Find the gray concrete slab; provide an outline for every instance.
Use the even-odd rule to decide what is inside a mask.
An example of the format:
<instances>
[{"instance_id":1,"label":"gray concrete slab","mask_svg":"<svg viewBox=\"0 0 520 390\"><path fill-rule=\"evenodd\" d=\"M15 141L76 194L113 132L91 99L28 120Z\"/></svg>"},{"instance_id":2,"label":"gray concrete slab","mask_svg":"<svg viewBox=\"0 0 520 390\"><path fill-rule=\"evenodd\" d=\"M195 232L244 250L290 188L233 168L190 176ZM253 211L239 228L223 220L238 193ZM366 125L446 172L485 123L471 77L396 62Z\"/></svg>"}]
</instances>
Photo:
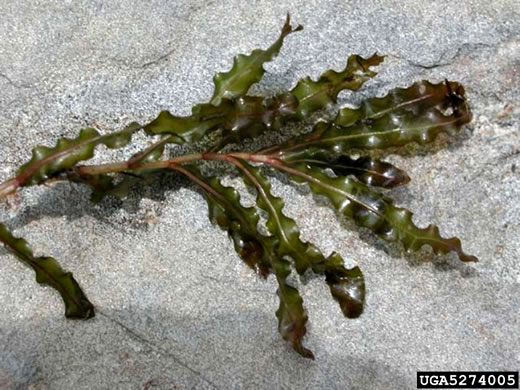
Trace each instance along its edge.
<instances>
[{"instance_id":1,"label":"gray concrete slab","mask_svg":"<svg viewBox=\"0 0 520 390\"><path fill-rule=\"evenodd\" d=\"M412 183L393 192L398 203L415 211L415 222L422 226L430 222L438 224L445 236L458 235L468 252L480 257L480 263L465 267L451 255L423 264L344 221L306 192L275 179L275 192L288 200L287 213L299 222L305 238L315 242L327 253L336 249L352 264L359 264L365 273L368 292L365 312L358 320L345 320L319 277L301 287L311 323L306 343L316 353L316 362L299 358L277 334L275 312L277 305L274 280L261 281L240 262L225 234L208 223L205 201L192 185L179 178L159 200L154 187L120 204L111 200L96 207L88 202L88 190L62 185L25 189L1 208L0 216L16 233L27 238L37 252L53 255L75 275L98 310L96 318L85 322L66 321L58 294L36 285L33 273L1 249L0 256L0 388L64 389L143 388L283 388L394 389L415 388L416 370L515 370L519 369L520 195L520 7L515 0L491 1L254 1L44 1L22 2L8 0L0 1L0 135L0 179L7 179L30 155L31 146L41 143L52 145L59 136L75 136L80 128L90 124L106 131L118 129L133 120L148 122L163 108L185 115L193 104L210 99L213 73L229 69L234 55L267 46L276 36L288 10L306 30L287 39L280 58L267 66L268 72L254 93L274 93L291 86L303 75L317 76L325 69L342 67L348 54L388 54L378 78L369 82L359 94L342 94L341 104L351 103L421 79L462 81L475 116L462 135L431 148L418 148L418 155L388 156L411 174ZM137 146L113 154L101 148L97 162L129 155L145 142L143 136Z\"/></svg>"}]
</instances>

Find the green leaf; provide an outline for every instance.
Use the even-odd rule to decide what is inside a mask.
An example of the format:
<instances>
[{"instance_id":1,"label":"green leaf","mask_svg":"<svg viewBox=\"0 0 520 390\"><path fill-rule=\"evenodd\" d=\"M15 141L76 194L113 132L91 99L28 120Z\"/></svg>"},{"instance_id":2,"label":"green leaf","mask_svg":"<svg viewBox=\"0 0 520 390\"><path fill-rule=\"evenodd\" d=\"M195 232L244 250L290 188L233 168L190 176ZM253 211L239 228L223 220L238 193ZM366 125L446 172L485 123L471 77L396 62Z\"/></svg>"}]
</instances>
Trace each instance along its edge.
<instances>
[{"instance_id":1,"label":"green leaf","mask_svg":"<svg viewBox=\"0 0 520 390\"><path fill-rule=\"evenodd\" d=\"M241 54L235 57L231 71L216 74L214 77L215 90L210 102L213 105L219 105L223 98L230 100L246 94L250 87L261 79L265 71L263 67L264 63L271 61L277 56L283 44L285 37L292 33L304 29L300 24L294 28L290 25L290 17L288 13L286 20L279 37L267 50L256 49L248 56Z\"/></svg>"},{"instance_id":2,"label":"green leaf","mask_svg":"<svg viewBox=\"0 0 520 390\"><path fill-rule=\"evenodd\" d=\"M303 306L303 300L297 289L287 284L287 277L291 274L289 262L280 258L273 264L279 286L277 290L277 294L280 302L276 315L279 321L278 326L279 332L285 340L291 342L293 349L305 358L315 359L313 352L303 346L302 341L307 331L306 326L308 317Z\"/></svg>"},{"instance_id":3,"label":"green leaf","mask_svg":"<svg viewBox=\"0 0 520 390\"><path fill-rule=\"evenodd\" d=\"M295 351L307 358L315 359L313 353L304 347L302 342L306 332L306 323L308 318L303 307L303 301L297 289L286 284L286 278L291 272L288 262L277 252L278 242L272 237L267 237L258 233L257 228L259 217L255 208L246 208L240 204L240 196L234 188L223 186L216 177L204 178L194 166L184 167L176 166L172 168L179 170L199 185L205 192L208 203L210 220L228 232L234 243L235 249L242 259L252 268L258 271L264 278L273 270L279 284L277 292L280 302L280 306L276 313L279 320L279 331L283 338L291 343Z\"/></svg>"},{"instance_id":4,"label":"green leaf","mask_svg":"<svg viewBox=\"0 0 520 390\"><path fill-rule=\"evenodd\" d=\"M380 149L397 146L401 146L411 142L422 144L430 143L441 133L452 133L471 120L471 114L464 97L464 90L461 85L455 82L447 82L439 84L432 84L426 81L421 81L406 89L395 89L385 97L369 99L357 109L342 109L334 123L321 122L317 124L314 130L299 141L291 141L283 150L284 158L295 151L311 147L329 150L338 153L346 153L351 148L368 149Z\"/></svg>"},{"instance_id":5,"label":"green leaf","mask_svg":"<svg viewBox=\"0 0 520 390\"><path fill-rule=\"evenodd\" d=\"M298 117L301 119L307 118L313 112L336 102L337 97L340 92L345 89L356 91L367 81L378 73L370 70L370 66L375 66L383 62L384 58L375 54L367 59L365 59L357 55L352 55L348 57L345 69L339 72L333 70L329 70L322 74L316 82L309 77L300 80L296 86L290 91L299 101L297 112Z\"/></svg>"},{"instance_id":6,"label":"green leaf","mask_svg":"<svg viewBox=\"0 0 520 390\"><path fill-rule=\"evenodd\" d=\"M289 92L281 93L271 99L259 100L255 97L243 96L239 98L239 104L228 114L228 118L222 126L227 132L221 142L210 150L215 151L220 150L229 143L242 141L248 138L253 138L259 136L266 130L277 130L286 122L292 120L301 120L307 118L315 111L323 108L336 101L337 96L343 89L357 90L368 80L378 74L368 68L382 62L384 58L376 55L367 59L354 55L348 58L346 67L341 73L330 70L326 71L316 82L307 77L303 79Z\"/></svg>"},{"instance_id":7,"label":"green leaf","mask_svg":"<svg viewBox=\"0 0 520 390\"><path fill-rule=\"evenodd\" d=\"M285 216L282 211L285 202L280 197L276 197L271 194L271 185L259 168L250 165L244 162L240 163L237 162L243 171L244 175L245 183L253 188L257 191L256 205L268 213L268 218L266 222L266 226L269 232L278 239L277 251L280 256L290 256L293 258L297 272L301 275L305 273L308 268L312 266L313 262L322 262L323 256L317 248L309 243L305 243L300 240L300 233L295 221Z\"/></svg>"},{"instance_id":8,"label":"green leaf","mask_svg":"<svg viewBox=\"0 0 520 390\"><path fill-rule=\"evenodd\" d=\"M162 111L157 118L150 123L144 126L144 130L149 134L170 134L179 137L183 140L176 143L186 143L199 141L207 132L219 128L223 123L227 114L231 108L232 104L230 101L226 101L218 107L208 104L197 104L192 109L192 115L184 117L175 116L168 111Z\"/></svg>"},{"instance_id":9,"label":"green leaf","mask_svg":"<svg viewBox=\"0 0 520 390\"><path fill-rule=\"evenodd\" d=\"M319 168L311 168L301 164L294 168L284 169L300 181L304 180L308 182L313 192L327 197L338 211L347 217L353 219L358 225L369 229L385 240L392 242L400 242L407 251L418 251L424 245L430 246L436 254L445 254L451 251L455 251L460 259L465 262L473 262L478 261L477 257L466 254L462 249L460 240L456 237L450 238L440 237L438 226L430 225L425 228L419 228L412 221L412 213L405 209L394 206L392 199L374 190L353 178L347 177L332 178Z\"/></svg>"},{"instance_id":10,"label":"green leaf","mask_svg":"<svg viewBox=\"0 0 520 390\"><path fill-rule=\"evenodd\" d=\"M181 117L172 114L168 111L162 111L156 119L144 127L145 131L150 134L172 134L181 138L185 142L196 142L209 132L221 128L228 130L228 139L223 145L236 140L235 134L247 128L248 130L244 137L250 137L260 134L264 129L274 127L279 128L280 121L279 116L293 115L295 111L284 112L296 105L294 97L288 93L282 94L273 99L267 99L245 96L251 85L259 81L265 72L263 64L272 60L277 56L287 35L303 29L300 25L294 28L290 24L289 13L280 35L277 41L266 50L257 49L247 56L242 54L235 57L231 71L216 74L214 78L215 90L209 104L199 104L193 107L191 116Z\"/></svg>"},{"instance_id":11,"label":"green leaf","mask_svg":"<svg viewBox=\"0 0 520 390\"><path fill-rule=\"evenodd\" d=\"M453 112L453 117L461 121L470 121L471 114L465 100L465 92L463 87L457 82L445 80L443 83L433 84L426 80L422 80L413 84L407 88L397 88L389 92L386 96L379 98L371 98L364 101L357 109L345 108L340 110L335 120L335 124L346 127L363 122L368 125L374 120L385 117L394 120L399 119L407 114L412 114L418 117L429 114L433 110L441 112L450 108Z\"/></svg>"},{"instance_id":12,"label":"green leaf","mask_svg":"<svg viewBox=\"0 0 520 390\"><path fill-rule=\"evenodd\" d=\"M291 164L295 164L304 163L312 167L329 168L338 176L344 176L353 175L360 181L368 185L386 188L392 188L401 185L407 184L410 180L409 176L402 170L387 162L364 156L357 159L353 159L346 155L337 155L315 148L303 149L300 153L291 154L289 159L283 160Z\"/></svg>"},{"instance_id":13,"label":"green leaf","mask_svg":"<svg viewBox=\"0 0 520 390\"><path fill-rule=\"evenodd\" d=\"M268 218L266 222L266 226L271 234L277 238L276 247L277 256L288 256L294 261L296 270L301 276L310 268L316 273L326 274L326 280L334 297L339 302L345 316L352 318L359 316L362 311L365 293L365 288L362 273L358 267L348 270L343 265L343 260L339 254L333 253L327 259L313 244L301 241L299 230L294 220L284 215L282 211L284 204L282 199L271 194L271 185L260 169L243 162L236 164L243 172L246 184L253 186L257 192L257 205L268 213Z\"/></svg>"},{"instance_id":14,"label":"green leaf","mask_svg":"<svg viewBox=\"0 0 520 390\"><path fill-rule=\"evenodd\" d=\"M243 96L231 101L224 98L217 107L210 104L198 104L193 108L191 116L183 117L176 116L167 111L161 112L157 119L144 127L145 131L150 134L171 134L181 139L181 143L198 142L203 136L212 131L218 129L224 129L224 136L230 136L229 141L238 141L250 137L255 137L259 135L266 129L278 130L285 121L293 116L296 110L297 102L293 95L284 92L272 98L267 98L248 96Z\"/></svg>"},{"instance_id":15,"label":"green leaf","mask_svg":"<svg viewBox=\"0 0 520 390\"><path fill-rule=\"evenodd\" d=\"M283 259L279 249L278 239L261 235L257 230L259 217L256 209L251 207L247 208L240 204L240 196L234 188L223 186L216 177L204 178L194 166L186 167L172 167L178 170L200 185L205 192L208 203L210 220L228 232L235 245L235 249L242 259L251 267L258 270L264 278L271 272L275 273L279 286L277 292L280 302L280 306L276 313L279 320L279 331L283 338L291 343L295 351L305 357L314 359L313 353L303 346L302 342L306 332L307 315L303 307L303 301L297 289L287 284L286 280L290 273L289 263Z\"/></svg>"},{"instance_id":16,"label":"green leaf","mask_svg":"<svg viewBox=\"0 0 520 390\"><path fill-rule=\"evenodd\" d=\"M367 59L355 55L349 57L346 68L340 72L329 70L322 75L316 82L307 77L299 82L295 88L289 92L281 93L272 98L264 98L244 95L254 82L249 78L252 74L245 68L233 68L227 75L236 72L235 76L229 76L229 82L236 79L240 81L239 85L247 85L247 89L242 88L240 93L226 94L208 104L199 104L193 107L191 116L182 117L174 115L168 111L162 111L156 119L143 127L148 134L170 134L178 136L185 142L196 142L209 132L220 128L224 129L224 138L221 143L212 149L214 151L222 149L227 144L259 136L266 130L278 130L288 120L302 119L309 116L312 112L333 103L341 90L346 89L357 90L369 79L378 74L368 68L382 62L384 57L374 55ZM239 56L236 58L255 58L255 52L264 52L257 49L250 57ZM262 64L258 64L259 68L263 71ZM290 29L290 25L286 23L286 29ZM248 62L238 61L243 65Z\"/></svg>"},{"instance_id":17,"label":"green leaf","mask_svg":"<svg viewBox=\"0 0 520 390\"><path fill-rule=\"evenodd\" d=\"M356 318L360 316L363 310L365 297L365 286L364 277L359 267L356 266L351 269L345 269L343 259L337 253L333 253L322 263L313 265L313 271L317 273L323 273L326 277L326 282L329 286L332 295L339 304L344 315L348 318Z\"/></svg>"},{"instance_id":18,"label":"green leaf","mask_svg":"<svg viewBox=\"0 0 520 390\"><path fill-rule=\"evenodd\" d=\"M204 191L208 205L210 221L215 224L228 233L229 237L233 240L234 246L236 251L246 264L256 271L265 278L269 273L271 269L272 256L269 256L270 249L266 249L266 245L273 246L267 242L271 239L259 235L256 229L259 217L255 208L242 206L240 202L240 196L234 188L223 186L216 177L203 177L198 169L192 165L179 168L183 173L199 184Z\"/></svg>"},{"instance_id":19,"label":"green leaf","mask_svg":"<svg viewBox=\"0 0 520 390\"><path fill-rule=\"evenodd\" d=\"M32 152L32 157L30 161L19 168L16 180L19 186L30 185L35 185L40 183L47 179L65 171L75 166L78 162L92 158L94 154L95 147L102 144L112 149L124 147L129 143L133 134L142 128L138 123L132 123L121 131L104 135L100 135L94 128L88 128L81 130L80 134L76 139L60 138L57 142L56 146L51 148L40 145L34 148Z\"/></svg>"},{"instance_id":20,"label":"green leaf","mask_svg":"<svg viewBox=\"0 0 520 390\"><path fill-rule=\"evenodd\" d=\"M35 257L29 248L27 242L22 238L17 238L12 235L4 224L0 223L0 240L6 248L10 251L24 263L32 268L36 273L36 282L47 285L53 288L59 292L65 304L65 314L67 318L82 319L87 319L95 316L93 306L89 301L70 272L65 272L54 258L50 257Z\"/></svg>"}]
</instances>

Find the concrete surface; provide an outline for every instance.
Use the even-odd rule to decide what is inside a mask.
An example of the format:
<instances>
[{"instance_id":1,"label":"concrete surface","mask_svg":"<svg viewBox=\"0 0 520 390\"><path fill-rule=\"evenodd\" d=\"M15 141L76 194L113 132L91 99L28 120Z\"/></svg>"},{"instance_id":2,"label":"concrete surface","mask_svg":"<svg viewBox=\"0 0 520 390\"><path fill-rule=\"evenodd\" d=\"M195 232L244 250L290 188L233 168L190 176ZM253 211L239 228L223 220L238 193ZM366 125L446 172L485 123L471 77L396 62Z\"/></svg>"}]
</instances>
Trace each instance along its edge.
<instances>
[{"instance_id":1,"label":"concrete surface","mask_svg":"<svg viewBox=\"0 0 520 390\"><path fill-rule=\"evenodd\" d=\"M327 253L336 249L352 264L359 264L365 273L368 292L365 312L359 320L345 320L320 278L312 279L302 289L311 324L306 342L318 358L313 362L301 358L277 335L275 314L277 303L274 280L261 281L239 260L225 234L208 223L206 205L201 195L184 178L174 181L161 199L158 187L142 191L121 204L113 200L96 207L88 202L88 190L63 184L25 190L2 206L0 216L17 234L25 236L37 252L53 255L72 271L97 309L97 318L86 322L65 320L61 301L55 291L37 286L32 273L1 248L0 254L0 389L247 388L414 389L417 370L519 370L520 226L520 5L516 0L490 1L253 1L30 1L0 1L0 157L0 179L6 179L30 156L30 148L38 143L53 144L58 136L75 136L81 127L92 125L106 131L120 128L131 121L149 122L162 108L186 114L195 103L209 100L214 72L229 69L234 55L268 45L277 35L287 11L305 30L288 38L279 59L267 66L266 78L253 92L270 94L291 86L303 75L318 76L324 69L342 67L348 54L377 52L389 55L378 78L368 83L360 94L342 94L342 105L426 78L437 82L447 77L465 84L475 120L456 138L400 156L387 156L409 172L413 182L393 193L399 204L414 210L417 224L437 223L445 236L460 236L467 251L481 258L478 264L465 266L449 255L424 264L343 221L306 191L275 179L275 191L288 199L287 213L297 219L305 237L317 243ZM135 148L111 154L101 148L97 162L130 155ZM233 180L232 169L217 167Z\"/></svg>"}]
</instances>

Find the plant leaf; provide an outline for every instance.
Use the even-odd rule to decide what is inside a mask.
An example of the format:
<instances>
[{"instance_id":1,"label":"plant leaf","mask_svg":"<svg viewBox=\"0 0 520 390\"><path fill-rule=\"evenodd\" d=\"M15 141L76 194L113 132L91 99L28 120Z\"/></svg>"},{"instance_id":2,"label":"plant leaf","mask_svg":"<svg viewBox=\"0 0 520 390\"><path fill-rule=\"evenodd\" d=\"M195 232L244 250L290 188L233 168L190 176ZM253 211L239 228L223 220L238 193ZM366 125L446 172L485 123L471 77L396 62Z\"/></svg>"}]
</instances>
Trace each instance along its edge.
<instances>
[{"instance_id":1,"label":"plant leaf","mask_svg":"<svg viewBox=\"0 0 520 390\"><path fill-rule=\"evenodd\" d=\"M290 272L289 263L283 259L278 250L278 239L272 236L268 237L258 233L257 228L259 217L255 208L247 208L241 205L239 194L234 188L223 186L216 177L204 178L194 166L184 167L177 166L172 168L179 170L201 186L205 193L208 201L210 220L228 232L235 245L235 249L242 259L251 267L258 270L261 275L265 278L272 270L275 274L279 285L277 292L280 301L280 305L276 313L279 320L279 331L283 338L291 343L294 350L304 357L314 359L313 352L304 347L302 342L306 332L307 315L303 307L303 301L297 289L287 284L286 279Z\"/></svg>"},{"instance_id":2,"label":"plant leaf","mask_svg":"<svg viewBox=\"0 0 520 390\"><path fill-rule=\"evenodd\" d=\"M370 66L375 66L383 62L384 57L375 54L370 57L365 59L357 55L352 55L348 57L345 69L339 72L333 70L329 70L322 74L317 81L313 81L309 76L299 81L297 85L290 92L297 98L299 102L297 114L300 119L307 118L313 112L336 102L337 97L340 92L345 89L356 91L368 80L373 77L378 73L370 70Z\"/></svg>"},{"instance_id":3,"label":"plant leaf","mask_svg":"<svg viewBox=\"0 0 520 390\"><path fill-rule=\"evenodd\" d=\"M300 25L294 28L290 24L289 13L280 35L277 41L266 50L255 49L249 56L241 54L235 57L231 71L216 74L214 78L215 90L209 104L199 104L193 107L191 116L183 117L176 116L167 111L162 111L158 117L144 128L150 134L168 133L178 135L186 142L194 142L199 140L208 132L221 127L235 133L246 128L250 129L247 136L262 131L264 126L270 128L274 122L278 123L277 118L273 118L273 109L269 104L274 100L281 100L278 112L283 116L288 94L293 101L293 96L287 93L273 99L267 99L245 96L251 85L259 81L265 72L263 64L272 60L277 56L287 35L303 29ZM236 140L234 136L230 136L228 141ZM235 98L240 98L238 103L234 103Z\"/></svg>"},{"instance_id":4,"label":"plant leaf","mask_svg":"<svg viewBox=\"0 0 520 390\"><path fill-rule=\"evenodd\" d=\"M344 315L348 318L356 318L360 316L363 310L365 297L365 286L364 277L359 267L356 266L350 269L345 268L343 260L339 254L333 252L324 262L313 265L313 271L317 273L321 273L325 274L326 282L329 286L332 295L339 304Z\"/></svg>"},{"instance_id":5,"label":"plant leaf","mask_svg":"<svg viewBox=\"0 0 520 390\"><path fill-rule=\"evenodd\" d=\"M266 50L255 49L250 55L245 55L241 54L235 57L231 71L216 74L214 77L215 90L210 102L213 105L219 105L223 99L232 99L246 94L250 87L261 79L265 71L263 67L264 63L271 61L277 56L283 44L285 37L292 33L304 29L300 24L294 28L290 25L290 17L288 13L286 21L281 31L279 38Z\"/></svg>"},{"instance_id":6,"label":"plant leaf","mask_svg":"<svg viewBox=\"0 0 520 390\"><path fill-rule=\"evenodd\" d=\"M234 110L237 114L237 120L233 123L240 123L240 126L232 127L232 134L227 134L218 145L210 150L217 151L230 143L256 137L262 134L264 130L277 130L286 122L292 120L301 120L307 118L315 111L327 106L335 101L340 91L344 89L357 90L369 79L373 77L378 73L370 70L370 66L376 66L385 58L375 55L367 59L355 55L349 57L346 68L341 73L330 70L326 71L316 82L307 77L303 79L289 92L279 94L272 99L267 99L263 106L257 105L248 107L244 104L245 110ZM260 99L247 96L239 99Z\"/></svg>"},{"instance_id":7,"label":"plant leaf","mask_svg":"<svg viewBox=\"0 0 520 390\"><path fill-rule=\"evenodd\" d=\"M174 115L168 111L162 111L157 118L143 128L150 134L170 134L178 136L185 142L196 142L209 132L220 128L224 129L224 140L212 150L221 150L226 144L258 136L266 129L278 130L285 121L308 117L311 113L335 101L339 92L344 89L358 90L366 81L377 74L369 68L382 62L384 57L374 55L367 59L355 55L349 57L346 68L341 72L329 70L322 75L316 82L307 77L299 82L295 88L289 92L281 93L272 98L266 98L250 96L243 96L254 82L247 78L251 75L244 69L244 73L238 72L235 77L244 77L248 80L246 89L240 94L220 97L209 104L199 104L193 107L191 116L182 117ZM262 64L259 64L260 68L263 74ZM245 81L240 79L241 86Z\"/></svg>"},{"instance_id":8,"label":"plant leaf","mask_svg":"<svg viewBox=\"0 0 520 390\"><path fill-rule=\"evenodd\" d=\"M60 266L57 260L51 257L35 257L29 248L27 242L22 238L17 238L12 235L4 224L0 223L0 240L4 245L10 251L24 263L32 268L36 273L36 282L50 286L59 292L65 304L65 316L69 318L80 319L87 319L95 316L93 306L89 301L70 272L65 272Z\"/></svg>"},{"instance_id":9,"label":"plant leaf","mask_svg":"<svg viewBox=\"0 0 520 390\"><path fill-rule=\"evenodd\" d=\"M342 109L334 123L321 122L316 125L313 131L298 141L291 140L281 153L285 156L292 152L310 147L314 147L333 151L337 153L345 153L351 148L370 149L379 149L404 145L411 142L425 144L433 141L438 134L455 132L471 120L471 114L464 97L464 88L456 82L447 82L439 84L432 84L426 81L421 81L406 89L395 89L385 97L369 99L357 109Z\"/></svg>"},{"instance_id":10,"label":"plant leaf","mask_svg":"<svg viewBox=\"0 0 520 390\"><path fill-rule=\"evenodd\" d=\"M301 275L305 273L308 268L311 267L313 262L322 262L323 256L315 246L301 241L299 230L294 220L285 216L282 211L285 202L280 197L276 197L271 194L271 185L260 169L244 162L239 164L244 174L245 183L253 188L257 191L256 205L268 213L268 218L266 222L266 226L269 232L278 239L277 253L281 256L290 256L293 258L297 272Z\"/></svg>"},{"instance_id":11,"label":"plant leaf","mask_svg":"<svg viewBox=\"0 0 520 390\"><path fill-rule=\"evenodd\" d=\"M300 164L294 168L284 169L300 181L303 179L309 183L311 189L314 193L326 196L340 213L352 219L360 226L370 229L380 237L391 242L400 242L407 251L417 251L424 245L429 245L436 254L445 254L451 251L455 251L460 259L465 262L471 262L478 261L477 257L466 254L462 249L460 240L455 237L446 239L440 236L438 227L433 225L423 228L417 227L412 221L412 213L405 209L394 206L392 199L380 193L351 177L344 177L332 178L319 168L313 168Z\"/></svg>"},{"instance_id":12,"label":"plant leaf","mask_svg":"<svg viewBox=\"0 0 520 390\"><path fill-rule=\"evenodd\" d=\"M220 128L224 129L224 135L232 135L233 140L241 140L245 137L253 137L258 135L265 129L279 129L286 119L293 116L297 105L296 99L290 93L283 93L271 98L267 98L248 96L243 96L233 100L223 99L218 107L210 104L198 104L193 108L191 117L178 117L166 111L161 112L157 119L144 127L145 131L151 134L171 134L181 138L183 142L196 142L209 132ZM239 131L243 131L242 136L235 136Z\"/></svg>"},{"instance_id":13,"label":"plant leaf","mask_svg":"<svg viewBox=\"0 0 520 390\"><path fill-rule=\"evenodd\" d=\"M210 221L215 224L228 233L229 237L233 240L234 246L236 251L246 264L256 271L265 278L269 274L271 267L271 260L267 253L266 247L269 237L264 237L259 235L256 228L259 218L255 208L242 206L240 202L240 196L234 188L223 186L216 177L203 177L199 170L195 166L191 165L176 168L200 185L204 191L208 205Z\"/></svg>"},{"instance_id":14,"label":"plant leaf","mask_svg":"<svg viewBox=\"0 0 520 390\"><path fill-rule=\"evenodd\" d=\"M300 153L291 154L289 159L283 160L291 164L305 163L310 166L324 168L329 168L338 176L344 176L353 175L360 181L368 185L386 188L391 188L409 183L410 179L406 172L387 162L366 156L359 157L358 159L353 159L346 155L337 155L315 148L303 149Z\"/></svg>"},{"instance_id":15,"label":"plant leaf","mask_svg":"<svg viewBox=\"0 0 520 390\"><path fill-rule=\"evenodd\" d=\"M315 358L313 352L303 346L302 341L307 331L306 326L308 317L303 306L303 300L297 289L287 284L287 277L291 274L289 262L279 258L273 264L276 276L279 286L277 290L277 294L280 302L276 315L279 321L278 327L279 331L283 338L291 343L294 350L304 357L314 360Z\"/></svg>"},{"instance_id":16,"label":"plant leaf","mask_svg":"<svg viewBox=\"0 0 520 390\"><path fill-rule=\"evenodd\" d=\"M441 112L449 108L455 111L453 117L462 120L470 120L470 112L465 99L465 89L457 82L445 80L443 83L434 84L426 80L422 80L413 84L407 88L396 88L392 90L385 96L380 98L376 97L365 100L359 107L354 109L348 108L344 108L340 110L335 120L335 124L340 126L347 127L360 122L368 122L393 114L389 119L398 119L402 116L410 113L416 116L421 116L429 113L433 108Z\"/></svg>"},{"instance_id":17,"label":"plant leaf","mask_svg":"<svg viewBox=\"0 0 520 390\"><path fill-rule=\"evenodd\" d=\"M218 107L208 104L198 104L193 107L191 116L182 117L176 116L167 111L162 111L156 119L144 126L144 130L149 134L168 134L175 135L181 138L183 143L195 142L199 140L208 132L221 126L231 106L231 101L226 101Z\"/></svg>"},{"instance_id":18,"label":"plant leaf","mask_svg":"<svg viewBox=\"0 0 520 390\"><path fill-rule=\"evenodd\" d=\"M104 135L100 135L95 129L91 128L82 129L79 136L75 139L63 138L58 139L56 146L51 148L40 145L33 149L31 160L19 168L16 180L19 186L39 184L45 180L71 168L79 162L93 157L95 146L102 144L112 149L124 147L129 143L133 134L142 128L140 125L134 122L121 131Z\"/></svg>"},{"instance_id":19,"label":"plant leaf","mask_svg":"<svg viewBox=\"0 0 520 390\"><path fill-rule=\"evenodd\" d=\"M282 199L271 194L271 185L260 169L245 163L240 163L239 167L244 171L246 184L253 186L257 192L257 205L268 213L266 226L271 234L277 238L276 252L280 257L288 256L294 261L296 270L301 276L310 268L316 273L321 273L325 275L333 296L339 302L343 312L348 318L354 318L360 315L362 311L365 293L365 288L363 276L359 268L346 269L343 264L343 260L339 254L333 252L327 259L313 244L301 241L299 230L294 220L284 215L282 211L284 204Z\"/></svg>"}]
</instances>

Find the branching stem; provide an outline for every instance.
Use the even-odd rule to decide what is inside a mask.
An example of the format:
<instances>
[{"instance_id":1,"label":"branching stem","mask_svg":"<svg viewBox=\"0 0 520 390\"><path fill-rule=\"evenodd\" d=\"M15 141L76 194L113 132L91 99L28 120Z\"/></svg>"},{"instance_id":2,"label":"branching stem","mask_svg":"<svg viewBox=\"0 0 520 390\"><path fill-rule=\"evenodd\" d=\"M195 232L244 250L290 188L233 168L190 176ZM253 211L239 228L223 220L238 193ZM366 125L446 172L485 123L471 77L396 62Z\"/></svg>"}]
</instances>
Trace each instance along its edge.
<instances>
[{"instance_id":1,"label":"branching stem","mask_svg":"<svg viewBox=\"0 0 520 390\"><path fill-rule=\"evenodd\" d=\"M127 161L110 163L95 165L80 165L73 168L75 173L82 177L114 173L130 173L134 170L145 170L164 169L171 168L176 169L181 164L203 160L222 161L233 162L229 159L236 158L253 162L266 163L270 164L274 158L273 156L253 153L192 153L166 160L147 162L139 162L137 158L144 158L138 155ZM15 193L19 187L23 186L24 182L20 180L19 175L0 184L0 198L4 198L11 194ZM151 146L156 148L156 145Z\"/></svg>"}]
</instances>

